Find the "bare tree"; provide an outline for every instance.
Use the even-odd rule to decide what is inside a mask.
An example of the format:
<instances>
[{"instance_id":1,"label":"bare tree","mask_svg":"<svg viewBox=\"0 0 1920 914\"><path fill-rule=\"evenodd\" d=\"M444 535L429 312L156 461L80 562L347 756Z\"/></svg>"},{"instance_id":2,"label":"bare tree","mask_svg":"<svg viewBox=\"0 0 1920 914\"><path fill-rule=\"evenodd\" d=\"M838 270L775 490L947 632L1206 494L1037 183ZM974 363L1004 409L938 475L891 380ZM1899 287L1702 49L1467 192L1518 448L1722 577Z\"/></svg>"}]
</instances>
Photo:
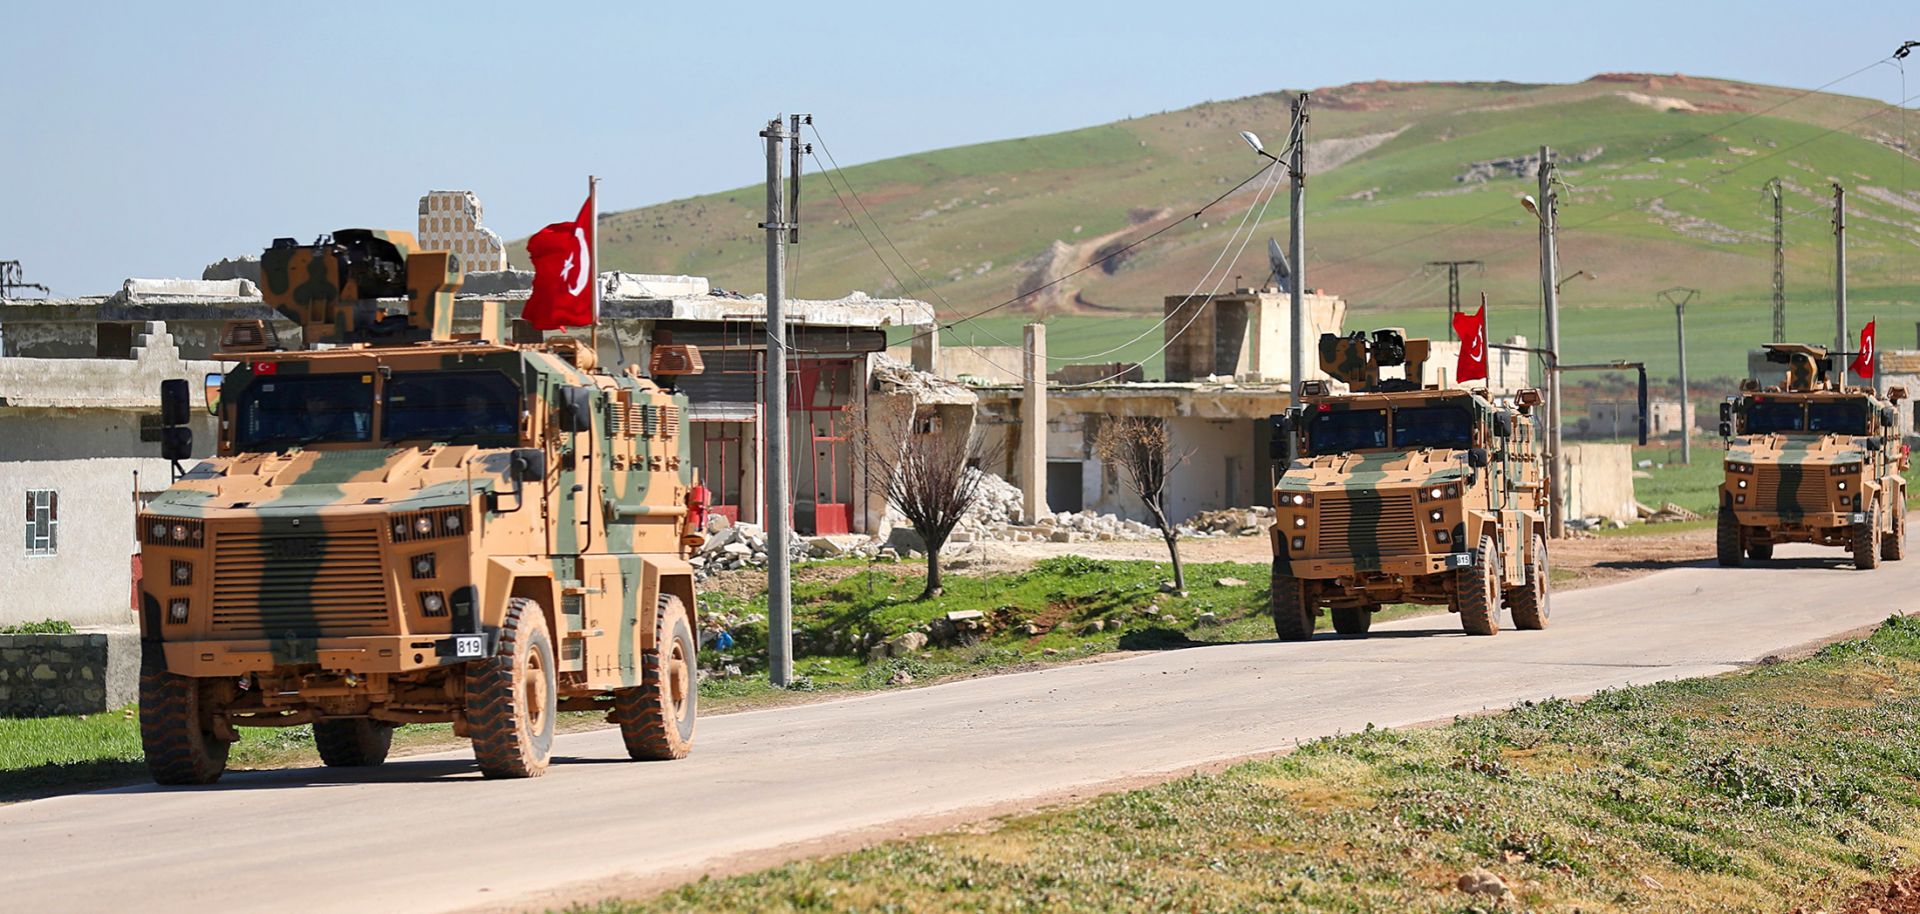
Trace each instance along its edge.
<instances>
[{"instance_id":1,"label":"bare tree","mask_svg":"<svg viewBox=\"0 0 1920 914\"><path fill-rule=\"evenodd\" d=\"M1175 456L1166 422L1160 418L1124 416L1105 418L1095 434L1095 453L1103 462L1123 470L1128 487L1149 511L1169 550L1174 578L1173 585L1176 592L1185 593L1184 571L1178 548L1178 534L1168 519L1165 506L1165 491L1172 472L1185 463L1194 451L1188 450Z\"/></svg>"},{"instance_id":2,"label":"bare tree","mask_svg":"<svg viewBox=\"0 0 1920 914\"><path fill-rule=\"evenodd\" d=\"M871 483L908 522L926 546L926 585L919 599L930 599L943 593L939 555L956 525L980 495L984 473L971 467L985 462L988 453L982 437L973 428L945 428L937 411L930 407L908 408L854 417L853 444L867 471Z\"/></svg>"}]
</instances>

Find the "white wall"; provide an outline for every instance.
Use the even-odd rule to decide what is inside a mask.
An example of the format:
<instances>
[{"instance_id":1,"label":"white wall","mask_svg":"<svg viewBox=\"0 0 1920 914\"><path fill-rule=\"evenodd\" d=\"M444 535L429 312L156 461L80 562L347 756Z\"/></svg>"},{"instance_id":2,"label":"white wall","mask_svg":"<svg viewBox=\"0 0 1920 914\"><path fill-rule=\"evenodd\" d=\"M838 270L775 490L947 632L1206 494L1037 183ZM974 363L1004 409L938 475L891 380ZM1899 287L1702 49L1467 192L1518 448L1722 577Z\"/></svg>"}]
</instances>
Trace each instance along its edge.
<instances>
[{"instance_id":1,"label":"white wall","mask_svg":"<svg viewBox=\"0 0 1920 914\"><path fill-rule=\"evenodd\" d=\"M167 462L157 459L105 458L101 459L0 461L0 515L11 519L0 527L0 625L54 618L80 625L133 622L129 599L131 556L139 549L134 536L134 473L138 469L141 487L152 492L166 487L169 478ZM28 489L54 489L58 494L57 552L50 556L27 556L24 505Z\"/></svg>"}]
</instances>

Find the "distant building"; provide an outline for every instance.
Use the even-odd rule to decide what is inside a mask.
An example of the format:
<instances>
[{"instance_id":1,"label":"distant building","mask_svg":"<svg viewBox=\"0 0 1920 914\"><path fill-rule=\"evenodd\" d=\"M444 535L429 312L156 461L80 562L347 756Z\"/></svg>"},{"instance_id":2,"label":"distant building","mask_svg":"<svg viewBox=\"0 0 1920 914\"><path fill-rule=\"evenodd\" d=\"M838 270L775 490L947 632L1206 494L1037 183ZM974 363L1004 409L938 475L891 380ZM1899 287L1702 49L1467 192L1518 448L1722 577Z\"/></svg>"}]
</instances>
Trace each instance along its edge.
<instances>
[{"instance_id":1,"label":"distant building","mask_svg":"<svg viewBox=\"0 0 1920 914\"><path fill-rule=\"evenodd\" d=\"M431 191L419 199L417 240L425 250L447 250L459 255L465 272L505 270L507 264L505 245L500 236L483 225L482 206L472 191Z\"/></svg>"}]
</instances>

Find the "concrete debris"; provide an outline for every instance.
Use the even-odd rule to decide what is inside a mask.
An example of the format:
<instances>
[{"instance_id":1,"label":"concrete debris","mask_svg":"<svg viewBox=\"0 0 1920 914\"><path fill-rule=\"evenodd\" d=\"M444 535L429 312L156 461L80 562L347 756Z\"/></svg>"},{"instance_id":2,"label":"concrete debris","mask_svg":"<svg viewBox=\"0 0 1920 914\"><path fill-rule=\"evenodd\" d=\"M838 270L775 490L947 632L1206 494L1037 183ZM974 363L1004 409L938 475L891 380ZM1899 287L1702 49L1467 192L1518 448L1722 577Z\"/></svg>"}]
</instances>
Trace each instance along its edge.
<instances>
[{"instance_id":1,"label":"concrete debris","mask_svg":"<svg viewBox=\"0 0 1920 914\"><path fill-rule=\"evenodd\" d=\"M1463 892L1470 895L1500 899L1510 895L1510 890L1505 880L1496 874L1481 867L1476 867L1458 877L1457 886Z\"/></svg>"},{"instance_id":2,"label":"concrete debris","mask_svg":"<svg viewBox=\"0 0 1920 914\"><path fill-rule=\"evenodd\" d=\"M1665 502L1658 508L1652 508L1642 503L1635 502L1636 515L1645 523L1666 523L1698 520L1702 518L1698 513L1672 502Z\"/></svg>"},{"instance_id":3,"label":"concrete debris","mask_svg":"<svg viewBox=\"0 0 1920 914\"><path fill-rule=\"evenodd\" d=\"M1231 508L1202 512L1189 519L1182 527L1182 535L1190 535L1185 532L1191 528L1193 535L1226 535L1249 536L1263 534L1272 521L1273 509L1266 506L1256 506L1249 508Z\"/></svg>"}]
</instances>

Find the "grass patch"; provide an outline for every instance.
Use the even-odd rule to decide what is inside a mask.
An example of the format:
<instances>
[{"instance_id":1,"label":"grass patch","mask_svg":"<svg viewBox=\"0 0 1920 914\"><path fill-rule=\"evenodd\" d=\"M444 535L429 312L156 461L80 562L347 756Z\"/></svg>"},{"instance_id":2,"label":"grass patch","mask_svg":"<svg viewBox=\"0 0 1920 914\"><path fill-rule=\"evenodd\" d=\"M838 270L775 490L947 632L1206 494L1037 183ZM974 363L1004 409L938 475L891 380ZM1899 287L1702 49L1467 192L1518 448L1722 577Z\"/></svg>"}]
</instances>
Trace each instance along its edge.
<instances>
[{"instance_id":1,"label":"grass patch","mask_svg":"<svg viewBox=\"0 0 1920 914\"><path fill-rule=\"evenodd\" d=\"M1518 898L1500 910L1714 912L1829 908L1855 883L1887 874L1920 846L1920 745L1911 736L1920 721L1920 621L1896 616L1868 639L1833 645L1811 658L1721 677L1606 691L1583 703L1552 700L1424 731L1369 730L1309 744L1288 756L1109 796L1084 805L999 821L989 828L901 842L728 879L701 881L644 901L613 901L570 909L576 914L694 911L855 911L1228 910L1446 912L1494 910L1456 890L1455 879L1475 866L1491 869L1510 882Z\"/></svg>"},{"instance_id":2,"label":"grass patch","mask_svg":"<svg viewBox=\"0 0 1920 914\"><path fill-rule=\"evenodd\" d=\"M0 635L53 635L74 634L75 630L69 621L49 619L43 621L20 623L10 625L0 626Z\"/></svg>"}]
</instances>

